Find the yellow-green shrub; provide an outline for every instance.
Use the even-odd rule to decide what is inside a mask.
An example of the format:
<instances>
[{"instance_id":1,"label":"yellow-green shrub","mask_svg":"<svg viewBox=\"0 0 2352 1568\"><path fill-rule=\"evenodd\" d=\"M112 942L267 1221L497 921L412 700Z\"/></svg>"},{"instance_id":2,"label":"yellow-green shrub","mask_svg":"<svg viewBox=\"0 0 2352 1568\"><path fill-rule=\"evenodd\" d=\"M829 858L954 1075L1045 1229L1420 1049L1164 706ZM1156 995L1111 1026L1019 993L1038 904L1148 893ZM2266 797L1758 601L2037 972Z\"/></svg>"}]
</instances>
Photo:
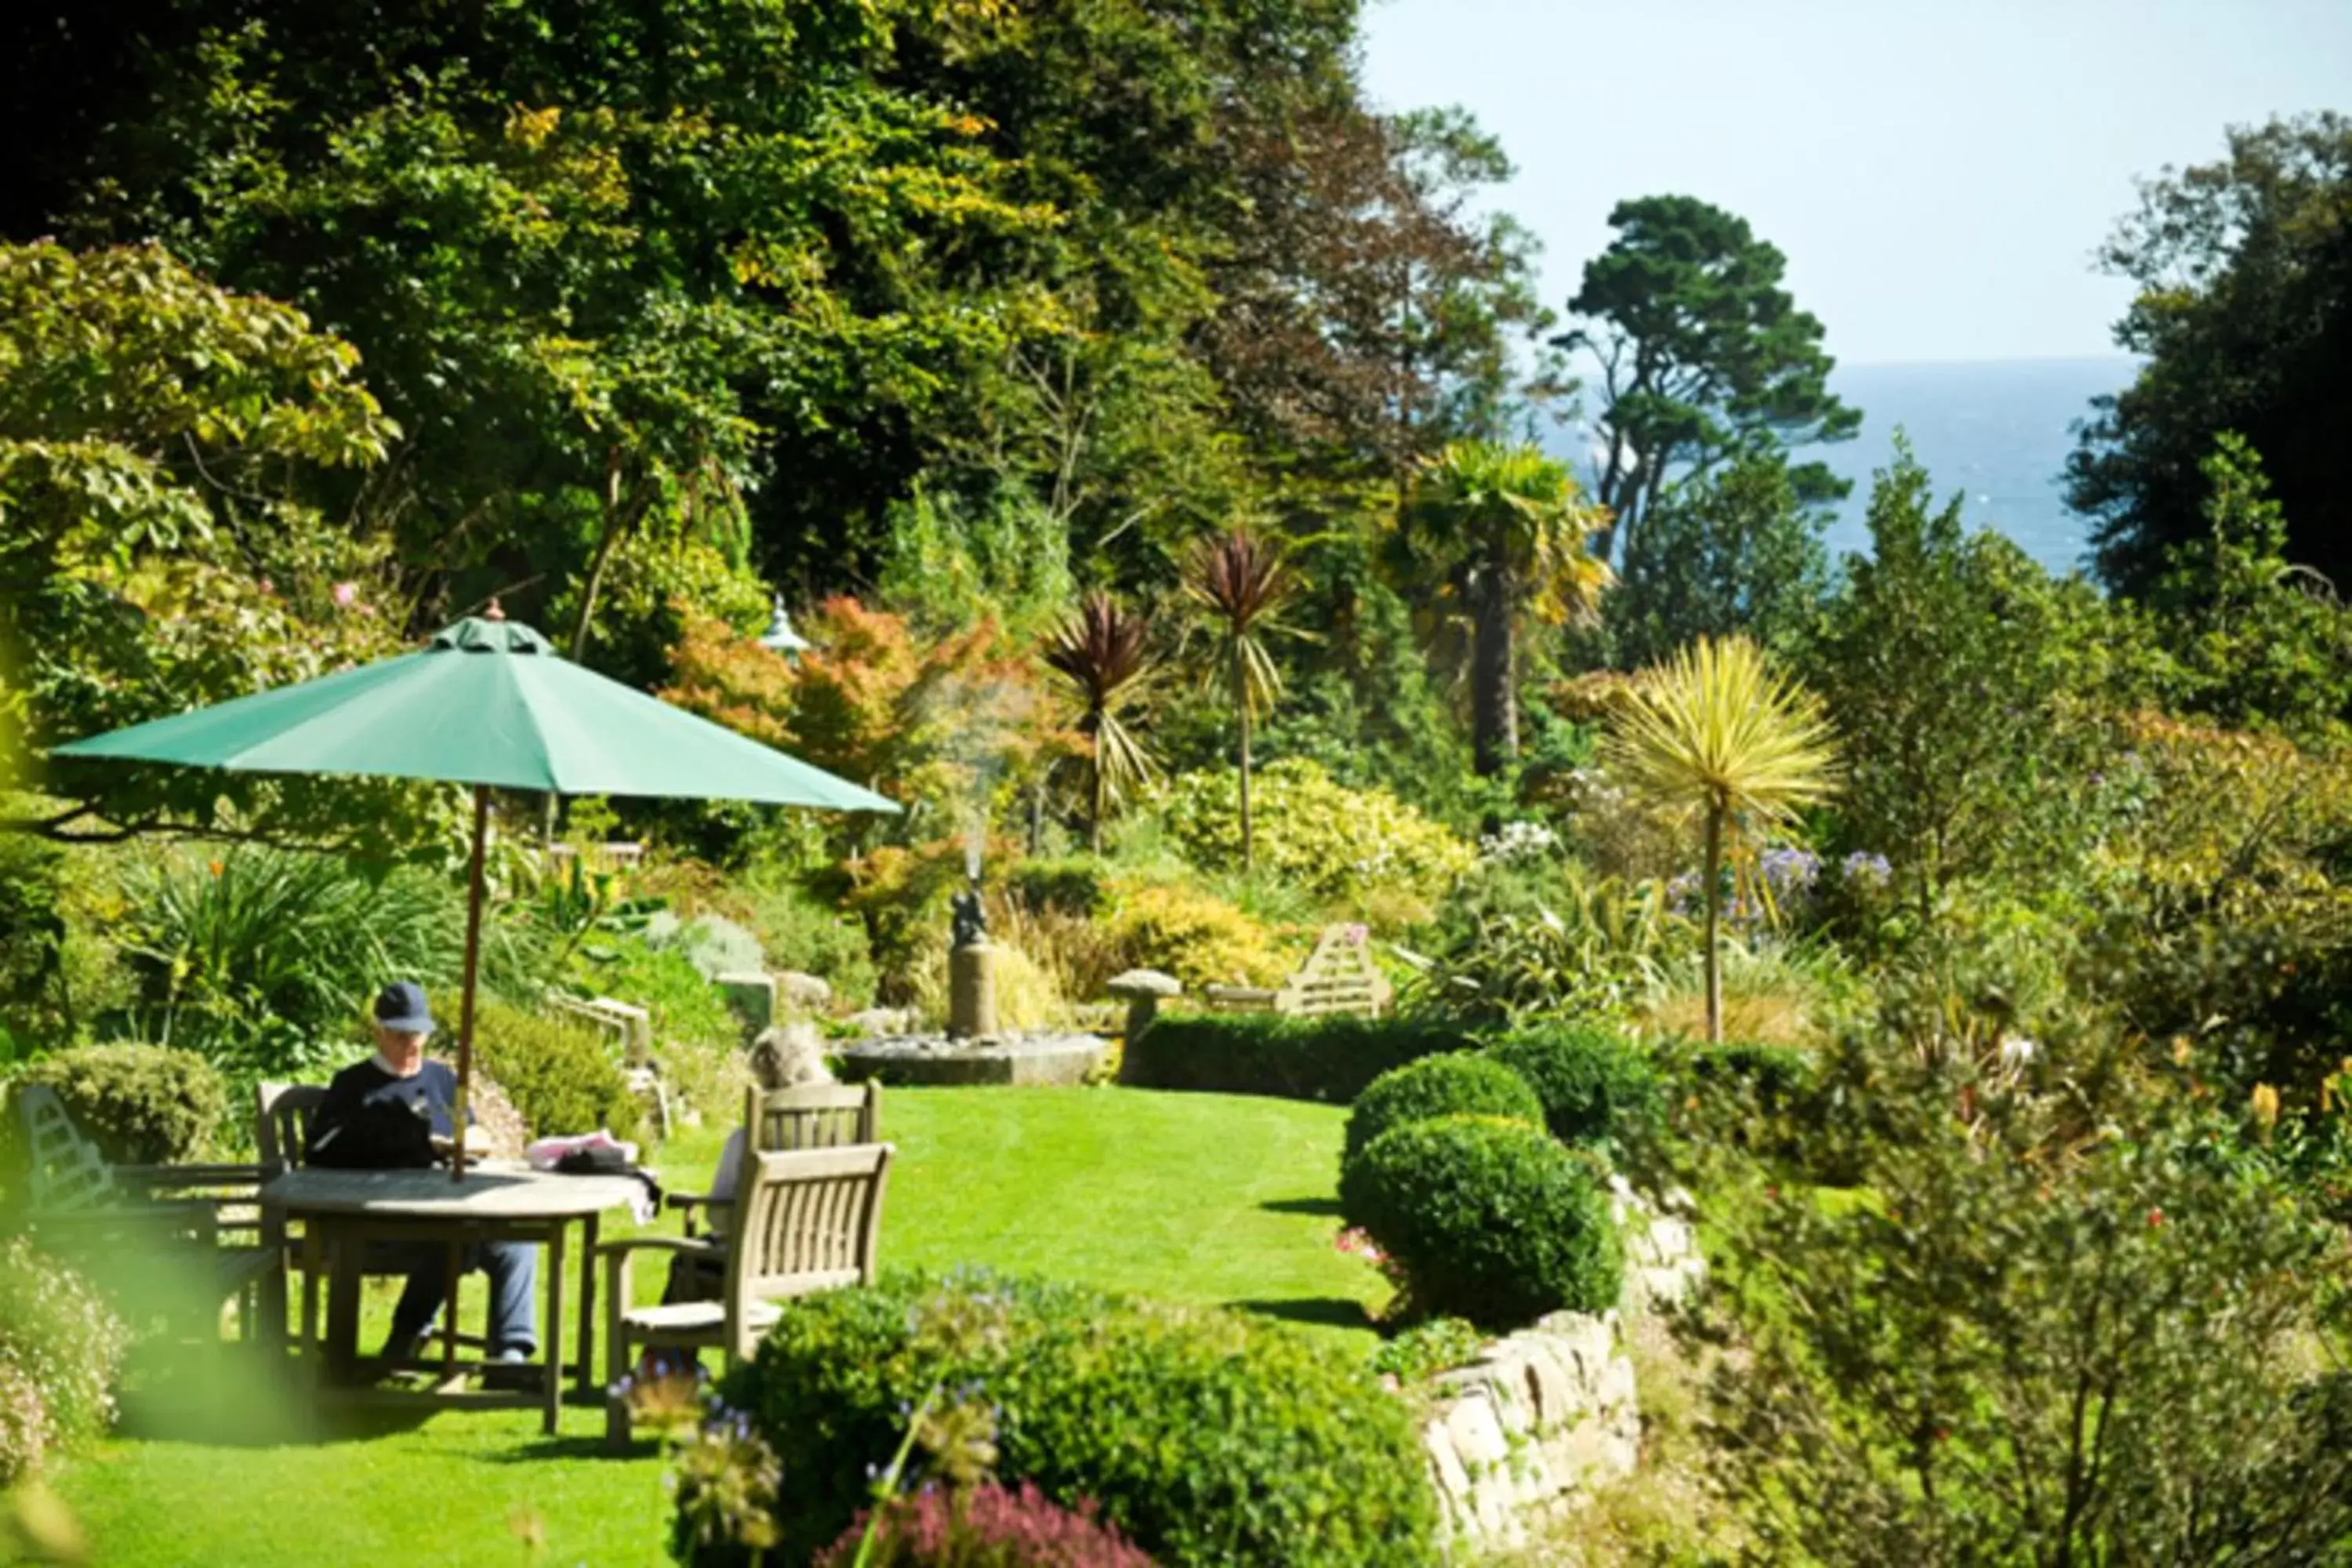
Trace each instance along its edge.
<instances>
[{"instance_id":1,"label":"yellow-green shrub","mask_svg":"<svg viewBox=\"0 0 2352 1568\"><path fill-rule=\"evenodd\" d=\"M1192 988L1210 984L1275 984L1288 969L1267 929L1244 910L1209 893L1179 885L1156 884L1120 889L1117 907L1107 921L1109 933L1129 966L1154 968L1169 973Z\"/></svg>"},{"instance_id":2,"label":"yellow-green shrub","mask_svg":"<svg viewBox=\"0 0 2352 1568\"><path fill-rule=\"evenodd\" d=\"M1475 847L1382 789L1349 789L1334 781L1319 765L1303 759L1285 759L1269 764L1253 775L1253 820L1255 863L1259 868L1327 898L1355 900L1376 891L1391 901L1400 889L1433 902L1475 863ZM1194 863L1212 869L1240 869L1241 855L1237 774L1227 772L1186 773L1170 787L1164 809L1167 830Z\"/></svg>"}]
</instances>

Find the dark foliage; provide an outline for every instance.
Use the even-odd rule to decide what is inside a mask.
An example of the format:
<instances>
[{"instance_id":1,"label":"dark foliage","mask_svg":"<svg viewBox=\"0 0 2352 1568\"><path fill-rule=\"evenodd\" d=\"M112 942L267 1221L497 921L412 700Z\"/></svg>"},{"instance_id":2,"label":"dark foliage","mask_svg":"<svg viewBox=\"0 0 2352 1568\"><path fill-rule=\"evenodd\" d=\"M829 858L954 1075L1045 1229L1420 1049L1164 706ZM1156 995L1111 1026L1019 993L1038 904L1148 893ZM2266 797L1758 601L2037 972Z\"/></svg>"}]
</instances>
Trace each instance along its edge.
<instances>
[{"instance_id":1,"label":"dark foliage","mask_svg":"<svg viewBox=\"0 0 2352 1568\"><path fill-rule=\"evenodd\" d=\"M1183 1015L1163 1017L1140 1039L1128 1043L1120 1080L1142 1088L1256 1094L1349 1104L1381 1074L1426 1056L1471 1048L1476 1042L1465 1028L1450 1021L1418 1016L1378 1019L1347 1016L1293 1018L1269 1014Z\"/></svg>"},{"instance_id":2,"label":"dark foliage","mask_svg":"<svg viewBox=\"0 0 2352 1568\"><path fill-rule=\"evenodd\" d=\"M2352 582L2352 521L2343 479L2344 432L2352 423L2352 232L2343 215L2352 184L2352 118L2331 111L2232 130L2222 159L2162 175L2142 186L2140 208L2123 221L2100 255L2107 271L2131 279L2140 290L2115 331L2118 346L2144 359L2133 384L2100 404L2068 465L2068 501L2091 518L2100 575L2128 595L2149 592L2165 572L2167 551L2202 539L2209 483L2199 471L2222 432L2238 431L2262 456L2286 513L2290 554L2341 586Z\"/></svg>"},{"instance_id":3,"label":"dark foliage","mask_svg":"<svg viewBox=\"0 0 2352 1568\"><path fill-rule=\"evenodd\" d=\"M1563 1142L1607 1149L1643 1139L1655 1125L1664 1106L1664 1086L1650 1054L1618 1029L1598 1023L1530 1024L1489 1046L1486 1057L1513 1071L1531 1086L1542 1105L1547 1126Z\"/></svg>"}]
</instances>

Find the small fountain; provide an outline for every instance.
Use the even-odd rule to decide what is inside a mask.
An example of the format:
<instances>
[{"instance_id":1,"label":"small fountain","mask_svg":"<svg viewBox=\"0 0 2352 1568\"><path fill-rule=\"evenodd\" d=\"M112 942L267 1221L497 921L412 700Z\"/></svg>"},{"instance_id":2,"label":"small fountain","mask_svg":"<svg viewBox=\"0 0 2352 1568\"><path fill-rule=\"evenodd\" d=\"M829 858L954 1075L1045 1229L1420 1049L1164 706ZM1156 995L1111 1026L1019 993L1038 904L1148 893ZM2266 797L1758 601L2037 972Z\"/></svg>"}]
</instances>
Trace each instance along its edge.
<instances>
[{"instance_id":1,"label":"small fountain","mask_svg":"<svg viewBox=\"0 0 2352 1568\"><path fill-rule=\"evenodd\" d=\"M981 881L981 829L976 816L966 837L967 886L951 896L948 1022L944 1034L888 1034L856 1043L842 1053L843 1077L854 1081L870 1078L903 1084L1069 1085L1084 1081L1104 1060L1108 1042L1090 1033L1043 1030L1003 1030L999 1026L995 984L998 951L989 940Z\"/></svg>"}]
</instances>

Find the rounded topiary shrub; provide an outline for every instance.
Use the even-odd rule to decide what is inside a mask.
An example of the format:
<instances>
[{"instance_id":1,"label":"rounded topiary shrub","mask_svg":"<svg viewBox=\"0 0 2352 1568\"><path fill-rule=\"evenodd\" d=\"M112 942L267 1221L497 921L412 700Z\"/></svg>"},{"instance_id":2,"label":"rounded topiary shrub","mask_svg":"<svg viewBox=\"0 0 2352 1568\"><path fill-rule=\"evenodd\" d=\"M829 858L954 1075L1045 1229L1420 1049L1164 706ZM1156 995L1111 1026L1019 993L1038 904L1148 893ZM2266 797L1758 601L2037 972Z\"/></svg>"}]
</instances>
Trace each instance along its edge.
<instances>
[{"instance_id":1,"label":"rounded topiary shrub","mask_svg":"<svg viewBox=\"0 0 2352 1568\"><path fill-rule=\"evenodd\" d=\"M967 1271L946 1279L895 1272L872 1288L831 1292L790 1304L751 1361L727 1382L727 1402L746 1411L782 1464L776 1562L802 1562L838 1538L866 1499L870 1468L889 1462L915 1410L932 1394L984 1406L995 1436L991 1470L1007 1485L1027 1481L1065 1509L1093 1500L1102 1520L1167 1568L1283 1563L1291 1568L1420 1568L1435 1563L1436 1505L1410 1413L1360 1362L1286 1328L1217 1310L1138 1301L1085 1289ZM704 1552L696 1562L737 1561Z\"/></svg>"},{"instance_id":2,"label":"rounded topiary shrub","mask_svg":"<svg viewBox=\"0 0 2352 1568\"><path fill-rule=\"evenodd\" d=\"M1475 1115L1505 1118L1541 1126L1546 1110L1535 1089L1509 1067L1475 1053L1451 1053L1425 1058L1393 1069L1374 1079L1356 1100L1345 1130L1342 1164L1351 1163L1362 1150L1392 1127L1448 1115Z\"/></svg>"},{"instance_id":3,"label":"rounded topiary shrub","mask_svg":"<svg viewBox=\"0 0 2352 1568\"><path fill-rule=\"evenodd\" d=\"M1151 1568L1150 1558L1097 1519L1092 1506L1070 1510L1053 1502L1029 1482L1013 1490L985 1483L960 1495L933 1486L896 1499L883 1508L877 1526L870 1514L862 1514L817 1562L814 1568ZM871 1524L874 1544L859 1557Z\"/></svg>"},{"instance_id":4,"label":"rounded topiary shrub","mask_svg":"<svg viewBox=\"0 0 2352 1568\"><path fill-rule=\"evenodd\" d=\"M1655 1126L1664 1103L1661 1076L1645 1049L1617 1030L1597 1024L1569 1023L1528 1027L1496 1041L1485 1054L1525 1079L1541 1101L1545 1121L1555 1136L1569 1143L1608 1148L1640 1139Z\"/></svg>"},{"instance_id":5,"label":"rounded topiary shrub","mask_svg":"<svg viewBox=\"0 0 2352 1568\"><path fill-rule=\"evenodd\" d=\"M1339 1199L1348 1223L1364 1229L1406 1276L1412 1308L1420 1312L1460 1316L1488 1331L1515 1329L1555 1310L1599 1310L1616 1304L1623 1279L1622 1241L1596 1169L1536 1125L1489 1117L1455 1116L1394 1126L1367 1145L1343 1170Z\"/></svg>"},{"instance_id":6,"label":"rounded topiary shrub","mask_svg":"<svg viewBox=\"0 0 2352 1568\"><path fill-rule=\"evenodd\" d=\"M189 1163L196 1156L222 1125L227 1110L227 1091L220 1073L205 1058L190 1051L152 1045L110 1044L75 1047L36 1063L23 1074L25 1081L54 1087L68 1114L111 1163L131 1164Z\"/></svg>"},{"instance_id":7,"label":"rounded topiary shrub","mask_svg":"<svg viewBox=\"0 0 2352 1568\"><path fill-rule=\"evenodd\" d=\"M477 1010L475 1034L476 1058L484 1073L498 1083L533 1136L543 1137L609 1130L616 1138L634 1139L641 1124L642 1108L600 1031L586 1026L533 1015L503 1004L488 1002Z\"/></svg>"}]
</instances>

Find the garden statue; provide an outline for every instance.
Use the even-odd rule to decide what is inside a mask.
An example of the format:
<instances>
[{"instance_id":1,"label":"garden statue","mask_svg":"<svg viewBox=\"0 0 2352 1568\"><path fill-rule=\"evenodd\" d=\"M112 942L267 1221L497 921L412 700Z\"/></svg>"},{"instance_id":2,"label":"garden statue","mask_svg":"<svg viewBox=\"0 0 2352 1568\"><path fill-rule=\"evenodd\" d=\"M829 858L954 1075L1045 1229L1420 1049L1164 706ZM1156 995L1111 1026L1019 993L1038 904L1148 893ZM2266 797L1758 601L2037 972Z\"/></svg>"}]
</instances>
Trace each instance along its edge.
<instances>
[{"instance_id":1,"label":"garden statue","mask_svg":"<svg viewBox=\"0 0 2352 1568\"><path fill-rule=\"evenodd\" d=\"M952 895L950 901L952 926L952 948L985 945L987 939L985 913L977 884Z\"/></svg>"}]
</instances>

